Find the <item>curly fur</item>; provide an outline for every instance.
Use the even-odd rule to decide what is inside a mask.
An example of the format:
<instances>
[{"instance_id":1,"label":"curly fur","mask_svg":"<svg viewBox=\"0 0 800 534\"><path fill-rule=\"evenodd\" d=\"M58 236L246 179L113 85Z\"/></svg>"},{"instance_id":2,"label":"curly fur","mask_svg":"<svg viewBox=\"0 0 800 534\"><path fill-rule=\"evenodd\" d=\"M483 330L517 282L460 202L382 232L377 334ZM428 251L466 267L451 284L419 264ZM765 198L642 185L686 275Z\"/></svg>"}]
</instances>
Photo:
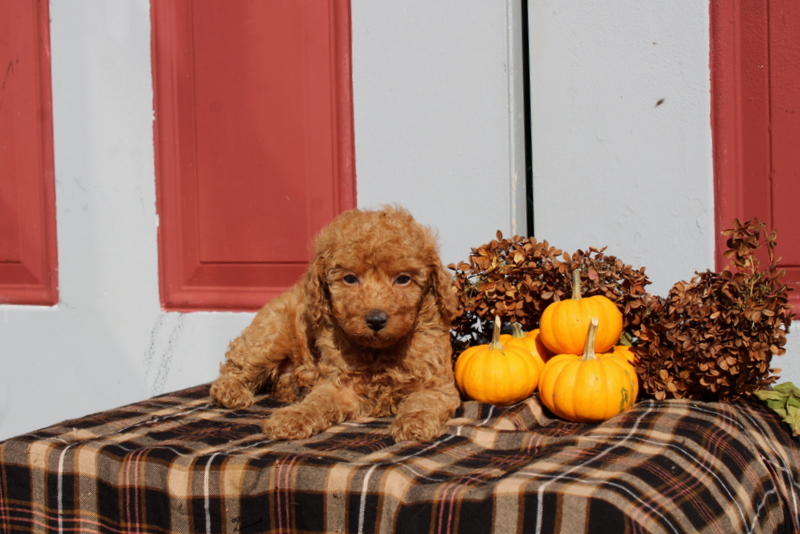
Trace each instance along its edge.
<instances>
[{"instance_id":1,"label":"curly fur","mask_svg":"<svg viewBox=\"0 0 800 534\"><path fill-rule=\"evenodd\" d=\"M291 289L265 305L239 337L231 342L220 375L210 389L214 401L226 408L244 408L254 403L255 395L264 390L289 405L277 409L262 424L264 434L275 440L307 438L343 421L366 416L396 416L389 430L395 440L428 440L438 436L460 402L453 380L449 328L457 304L451 278L440 261L434 235L400 208L389 207L376 211L351 210L342 214L321 231L315 242L315 252L306 276Z\"/></svg>"}]
</instances>

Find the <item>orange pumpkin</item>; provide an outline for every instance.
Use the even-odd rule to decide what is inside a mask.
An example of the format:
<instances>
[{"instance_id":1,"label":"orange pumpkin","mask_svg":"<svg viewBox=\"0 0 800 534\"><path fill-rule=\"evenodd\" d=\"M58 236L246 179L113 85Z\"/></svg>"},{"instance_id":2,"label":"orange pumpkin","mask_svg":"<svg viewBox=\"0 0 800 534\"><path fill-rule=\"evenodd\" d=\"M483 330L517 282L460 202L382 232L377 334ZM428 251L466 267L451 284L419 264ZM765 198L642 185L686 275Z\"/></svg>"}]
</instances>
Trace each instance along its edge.
<instances>
[{"instance_id":1,"label":"orange pumpkin","mask_svg":"<svg viewBox=\"0 0 800 534\"><path fill-rule=\"evenodd\" d=\"M581 297L580 270L576 268L573 272L572 299L553 302L546 307L540 319L540 332L543 343L553 354L574 354L579 355L584 352L587 331L592 317L598 318L600 326L596 338L595 352L605 353L619 341L623 324L622 314L613 301L602 295L597 295L585 298Z\"/></svg>"},{"instance_id":2,"label":"orange pumpkin","mask_svg":"<svg viewBox=\"0 0 800 534\"><path fill-rule=\"evenodd\" d=\"M499 406L514 404L529 397L538 385L540 366L531 354L525 349L518 347L506 347L500 341L500 318L496 317L491 344L471 347L460 354L456 362L455 371L455 380L460 390L471 399Z\"/></svg>"},{"instance_id":3,"label":"orange pumpkin","mask_svg":"<svg viewBox=\"0 0 800 534\"><path fill-rule=\"evenodd\" d=\"M539 398L542 403L560 418L575 422L601 422L630 409L635 402L638 392L638 380L633 366L622 358L611 353L598 354L592 349L598 329L598 322L596 318L591 318L583 355L565 354L556 355L548 360L541 372L539 387Z\"/></svg>"},{"instance_id":4,"label":"orange pumpkin","mask_svg":"<svg viewBox=\"0 0 800 534\"><path fill-rule=\"evenodd\" d=\"M633 365L637 362L637 357L631 346L625 345L615 345L613 348L614 355L618 356L623 358L631 364Z\"/></svg>"},{"instance_id":5,"label":"orange pumpkin","mask_svg":"<svg viewBox=\"0 0 800 534\"><path fill-rule=\"evenodd\" d=\"M512 334L501 334L499 340L504 346L511 347L520 347L530 352L541 368L547 360L553 355L544 345L541 340L539 328L529 332L524 332L520 324L515 322L511 324Z\"/></svg>"}]
</instances>

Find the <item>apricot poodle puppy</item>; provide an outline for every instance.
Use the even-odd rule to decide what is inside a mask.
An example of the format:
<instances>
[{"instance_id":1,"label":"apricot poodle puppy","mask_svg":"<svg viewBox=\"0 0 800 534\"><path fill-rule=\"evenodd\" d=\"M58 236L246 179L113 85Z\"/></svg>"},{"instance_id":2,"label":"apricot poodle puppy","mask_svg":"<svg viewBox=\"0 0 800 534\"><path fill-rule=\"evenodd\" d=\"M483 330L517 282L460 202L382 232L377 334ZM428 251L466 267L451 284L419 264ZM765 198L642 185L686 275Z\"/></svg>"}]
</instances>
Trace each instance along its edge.
<instances>
[{"instance_id":1,"label":"apricot poodle puppy","mask_svg":"<svg viewBox=\"0 0 800 534\"><path fill-rule=\"evenodd\" d=\"M230 344L220 375L211 387L211 396L220 406L237 409L251 406L257 393L266 392L289 405L277 409L262 423L263 432L273 440L304 439L345 421L370 416L395 416L389 430L396 441L433 439L443 432L444 425L460 404L451 366L450 323L457 303L450 275L442 265L433 234L400 208L389 207L376 211L351 210L340 215L318 235L309 271L295 286L263 307L243 333Z\"/></svg>"}]
</instances>

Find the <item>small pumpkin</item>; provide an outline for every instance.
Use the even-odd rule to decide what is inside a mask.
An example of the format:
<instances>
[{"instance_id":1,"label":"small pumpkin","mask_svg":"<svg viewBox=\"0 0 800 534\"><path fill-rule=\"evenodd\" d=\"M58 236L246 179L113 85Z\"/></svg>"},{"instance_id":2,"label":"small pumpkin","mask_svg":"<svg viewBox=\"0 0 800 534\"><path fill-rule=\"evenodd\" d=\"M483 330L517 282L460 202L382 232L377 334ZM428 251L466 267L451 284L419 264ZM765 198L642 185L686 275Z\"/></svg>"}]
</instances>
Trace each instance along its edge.
<instances>
[{"instance_id":1,"label":"small pumpkin","mask_svg":"<svg viewBox=\"0 0 800 534\"><path fill-rule=\"evenodd\" d=\"M575 422L601 422L630 409L635 402L638 392L638 380L633 366L622 358L611 353L598 354L592 349L598 329L598 320L592 317L586 337L584 355L564 354L555 355L548 360L541 372L539 387L539 400L558 417Z\"/></svg>"},{"instance_id":2,"label":"small pumpkin","mask_svg":"<svg viewBox=\"0 0 800 534\"><path fill-rule=\"evenodd\" d=\"M631 346L627 345L615 345L613 348L613 354L619 357L623 358L631 364L633 365L637 362L637 357Z\"/></svg>"},{"instance_id":3,"label":"small pumpkin","mask_svg":"<svg viewBox=\"0 0 800 534\"><path fill-rule=\"evenodd\" d=\"M491 344L472 346L460 354L455 364L455 380L460 390L469 398L498 406L514 404L529 397L537 387L539 378L540 368L533 356L525 349L517 347L507 347L500 342L500 331L501 323L498 315L495 320Z\"/></svg>"},{"instance_id":4,"label":"small pumpkin","mask_svg":"<svg viewBox=\"0 0 800 534\"><path fill-rule=\"evenodd\" d=\"M519 347L529 351L541 368L544 364L553 354L544 345L541 340L540 330L536 329L529 332L524 332L520 324L515 322L511 324L512 334L501 334L499 339L502 344L507 347Z\"/></svg>"},{"instance_id":5,"label":"small pumpkin","mask_svg":"<svg viewBox=\"0 0 800 534\"><path fill-rule=\"evenodd\" d=\"M597 295L583 298L581 294L580 277L580 270L576 268L573 272L572 299L553 302L546 307L540 319L540 330L543 343L553 354L572 354L579 355L584 352L586 333L592 317L598 318L600 326L596 338L596 344L592 349L602 354L618 343L622 332L623 322L622 314L613 301L602 295Z\"/></svg>"}]
</instances>

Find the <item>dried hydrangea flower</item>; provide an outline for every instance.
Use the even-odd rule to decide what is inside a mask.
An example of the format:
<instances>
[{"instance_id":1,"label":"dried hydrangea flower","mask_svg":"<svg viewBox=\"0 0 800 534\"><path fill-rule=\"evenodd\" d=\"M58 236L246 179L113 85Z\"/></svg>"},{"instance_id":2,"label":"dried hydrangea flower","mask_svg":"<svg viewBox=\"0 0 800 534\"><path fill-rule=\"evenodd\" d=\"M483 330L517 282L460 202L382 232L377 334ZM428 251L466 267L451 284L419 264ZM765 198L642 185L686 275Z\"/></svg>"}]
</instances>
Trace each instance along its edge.
<instances>
[{"instance_id":1,"label":"dried hydrangea flower","mask_svg":"<svg viewBox=\"0 0 800 534\"><path fill-rule=\"evenodd\" d=\"M788 303L788 287L783 282L784 273L774 256L777 234L774 230L767 236L763 224L754 219L743 224L736 220L733 228L724 232L728 238L726 256L732 263L720 273L709 271L698 274L689 282L679 282L674 285L665 299L653 299L650 303L651 312L648 321L637 331L638 343L636 350L639 360L637 370L644 391L658 399L674 397L702 400L733 400L767 386L775 381L777 369L771 369L772 357L784 354L787 333L794 315ZM768 265L762 271L757 252L766 247Z\"/></svg>"}]
</instances>

